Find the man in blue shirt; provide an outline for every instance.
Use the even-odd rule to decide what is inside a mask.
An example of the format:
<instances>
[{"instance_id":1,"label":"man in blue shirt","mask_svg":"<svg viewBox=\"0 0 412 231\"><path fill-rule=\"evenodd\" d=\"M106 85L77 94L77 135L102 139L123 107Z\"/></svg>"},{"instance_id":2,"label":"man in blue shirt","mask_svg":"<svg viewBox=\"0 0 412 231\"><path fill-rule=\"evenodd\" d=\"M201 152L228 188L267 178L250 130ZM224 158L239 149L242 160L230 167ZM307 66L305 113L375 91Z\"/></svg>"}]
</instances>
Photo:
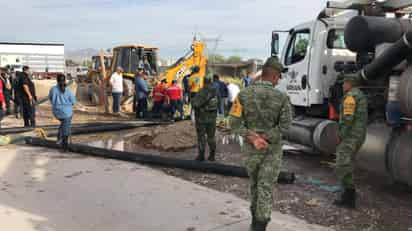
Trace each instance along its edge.
<instances>
[{"instance_id":1,"label":"man in blue shirt","mask_svg":"<svg viewBox=\"0 0 412 231\"><path fill-rule=\"evenodd\" d=\"M58 143L62 143L62 148L64 152L68 150L68 139L70 135L71 123L72 118L73 114L73 107L76 102L76 98L70 90L66 88L66 77L62 74L57 75L57 85L51 88L49 94L49 99L52 106L53 114L61 123L59 128L58 137Z\"/></svg>"},{"instance_id":2,"label":"man in blue shirt","mask_svg":"<svg viewBox=\"0 0 412 231\"><path fill-rule=\"evenodd\" d=\"M251 86L252 80L252 79L248 74L247 72L243 72L244 77L243 80L243 85L245 88L249 86L250 84Z\"/></svg>"},{"instance_id":3,"label":"man in blue shirt","mask_svg":"<svg viewBox=\"0 0 412 231\"><path fill-rule=\"evenodd\" d=\"M135 76L135 92L138 103L136 113L136 118L146 118L147 116L148 107L147 100L149 93L148 85L145 79L144 71L144 67L143 66L139 66L137 70L137 72Z\"/></svg>"}]
</instances>

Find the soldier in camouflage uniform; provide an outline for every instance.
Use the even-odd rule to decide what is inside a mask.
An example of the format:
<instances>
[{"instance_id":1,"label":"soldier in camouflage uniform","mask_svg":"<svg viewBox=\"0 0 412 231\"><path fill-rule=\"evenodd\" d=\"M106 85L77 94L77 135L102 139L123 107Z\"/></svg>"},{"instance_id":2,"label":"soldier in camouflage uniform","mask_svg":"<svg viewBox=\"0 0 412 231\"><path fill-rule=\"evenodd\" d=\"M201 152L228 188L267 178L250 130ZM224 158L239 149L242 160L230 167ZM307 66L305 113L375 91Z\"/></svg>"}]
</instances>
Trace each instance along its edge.
<instances>
[{"instance_id":1,"label":"soldier in camouflage uniform","mask_svg":"<svg viewBox=\"0 0 412 231\"><path fill-rule=\"evenodd\" d=\"M206 139L209 146L209 154L208 161L215 161L216 143L215 137L216 125L217 110L220 99L215 88L213 87L211 77L205 77L204 82L204 86L196 95L191 101L195 114L195 122L197 134L198 146L198 155L196 159L198 161L205 161L205 153Z\"/></svg>"},{"instance_id":2,"label":"soldier in camouflage uniform","mask_svg":"<svg viewBox=\"0 0 412 231\"><path fill-rule=\"evenodd\" d=\"M271 217L273 202L273 185L276 181L280 171L283 153L281 147L281 133L289 128L291 121L291 109L288 97L287 95L274 88L280 78L282 67L277 58L273 57L268 59L264 65L261 79L240 92L233 105L230 114L231 128L234 133L244 137L246 141L242 148L242 152L247 155L245 163L250 179L252 224L250 230L257 231L266 230L266 227Z\"/></svg>"},{"instance_id":3,"label":"soldier in camouflage uniform","mask_svg":"<svg viewBox=\"0 0 412 231\"><path fill-rule=\"evenodd\" d=\"M368 114L368 104L367 99L360 89L356 87L360 83L360 78L356 75L345 75L344 80L343 89L345 93L341 107L339 123L339 144L337 148L336 169L336 173L342 187L342 191L334 204L340 206L351 208L355 208L356 192L354 183L353 174L355 156L364 142L366 137Z\"/></svg>"}]
</instances>

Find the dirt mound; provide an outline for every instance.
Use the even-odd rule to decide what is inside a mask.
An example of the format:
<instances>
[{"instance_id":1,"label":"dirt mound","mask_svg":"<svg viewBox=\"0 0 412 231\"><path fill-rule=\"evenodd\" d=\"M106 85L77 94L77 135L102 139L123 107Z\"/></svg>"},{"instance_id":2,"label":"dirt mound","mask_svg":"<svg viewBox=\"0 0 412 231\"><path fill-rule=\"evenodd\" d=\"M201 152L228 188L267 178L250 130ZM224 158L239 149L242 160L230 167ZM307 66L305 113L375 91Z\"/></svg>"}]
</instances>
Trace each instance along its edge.
<instances>
[{"instance_id":1,"label":"dirt mound","mask_svg":"<svg viewBox=\"0 0 412 231\"><path fill-rule=\"evenodd\" d=\"M163 151L179 151L195 147L197 142L196 133L195 127L191 121L183 121L170 125L151 128L142 129L133 139L133 143L137 144L149 149L157 149Z\"/></svg>"}]
</instances>

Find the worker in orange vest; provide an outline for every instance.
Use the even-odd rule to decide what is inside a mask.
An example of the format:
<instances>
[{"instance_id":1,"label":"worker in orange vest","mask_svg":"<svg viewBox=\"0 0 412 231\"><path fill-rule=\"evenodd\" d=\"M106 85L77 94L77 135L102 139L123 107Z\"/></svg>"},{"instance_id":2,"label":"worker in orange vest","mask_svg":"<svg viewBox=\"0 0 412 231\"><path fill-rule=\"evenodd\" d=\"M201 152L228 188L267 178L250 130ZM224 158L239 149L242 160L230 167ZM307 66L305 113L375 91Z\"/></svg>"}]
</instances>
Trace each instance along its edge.
<instances>
[{"instance_id":1,"label":"worker in orange vest","mask_svg":"<svg viewBox=\"0 0 412 231\"><path fill-rule=\"evenodd\" d=\"M171 117L171 119L174 119L174 114L175 116L176 111L179 111L180 117L180 119L183 119L184 115L183 110L183 101L182 103L183 96L183 92L181 87L179 86L178 85L176 80L173 80L171 85L167 90L167 96L170 107Z\"/></svg>"}]
</instances>

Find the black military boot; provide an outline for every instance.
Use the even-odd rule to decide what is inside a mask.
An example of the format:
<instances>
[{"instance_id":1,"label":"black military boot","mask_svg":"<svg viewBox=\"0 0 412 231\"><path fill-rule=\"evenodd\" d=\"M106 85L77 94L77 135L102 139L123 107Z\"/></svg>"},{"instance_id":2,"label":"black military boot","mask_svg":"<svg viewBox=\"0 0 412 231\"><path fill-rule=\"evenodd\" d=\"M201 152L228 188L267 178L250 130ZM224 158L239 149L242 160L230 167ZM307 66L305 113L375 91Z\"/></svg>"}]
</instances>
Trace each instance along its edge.
<instances>
[{"instance_id":1,"label":"black military boot","mask_svg":"<svg viewBox=\"0 0 412 231\"><path fill-rule=\"evenodd\" d=\"M340 194L338 199L334 201L334 205L339 206L337 207L342 207L351 209L355 209L356 207L356 190L353 188L345 188L343 192L343 193Z\"/></svg>"},{"instance_id":2,"label":"black military boot","mask_svg":"<svg viewBox=\"0 0 412 231\"><path fill-rule=\"evenodd\" d=\"M210 151L209 158L208 156L208 161L214 162L215 160L215 151Z\"/></svg>"},{"instance_id":3,"label":"black military boot","mask_svg":"<svg viewBox=\"0 0 412 231\"><path fill-rule=\"evenodd\" d=\"M202 161L200 162L205 161L205 156L203 152L203 154L199 153L195 160L198 161Z\"/></svg>"},{"instance_id":4,"label":"black military boot","mask_svg":"<svg viewBox=\"0 0 412 231\"><path fill-rule=\"evenodd\" d=\"M254 227L253 231L266 231L266 229L268 222L262 222L256 221L256 223Z\"/></svg>"}]
</instances>

